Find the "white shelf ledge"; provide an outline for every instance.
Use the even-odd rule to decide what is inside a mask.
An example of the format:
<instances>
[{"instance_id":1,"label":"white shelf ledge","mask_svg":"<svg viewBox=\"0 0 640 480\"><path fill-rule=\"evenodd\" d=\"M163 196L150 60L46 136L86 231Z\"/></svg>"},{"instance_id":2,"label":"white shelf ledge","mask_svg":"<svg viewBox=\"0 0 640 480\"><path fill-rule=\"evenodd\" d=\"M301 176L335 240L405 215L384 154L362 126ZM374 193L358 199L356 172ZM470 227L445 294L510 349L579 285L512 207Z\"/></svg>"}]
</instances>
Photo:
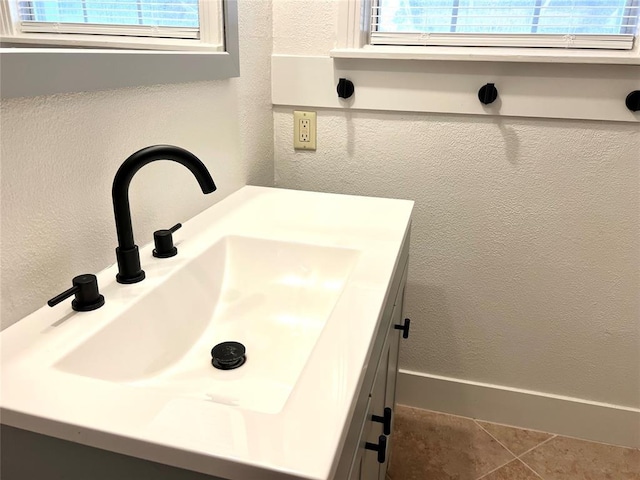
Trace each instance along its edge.
<instances>
[{"instance_id":1,"label":"white shelf ledge","mask_svg":"<svg viewBox=\"0 0 640 480\"><path fill-rule=\"evenodd\" d=\"M464 61L483 62L583 64L626 65L635 65L640 66L640 51L637 45L633 50L619 51L553 49L549 48L522 48L488 47L406 46L366 46L362 48L337 48L330 51L330 56L334 58L396 60Z\"/></svg>"}]
</instances>

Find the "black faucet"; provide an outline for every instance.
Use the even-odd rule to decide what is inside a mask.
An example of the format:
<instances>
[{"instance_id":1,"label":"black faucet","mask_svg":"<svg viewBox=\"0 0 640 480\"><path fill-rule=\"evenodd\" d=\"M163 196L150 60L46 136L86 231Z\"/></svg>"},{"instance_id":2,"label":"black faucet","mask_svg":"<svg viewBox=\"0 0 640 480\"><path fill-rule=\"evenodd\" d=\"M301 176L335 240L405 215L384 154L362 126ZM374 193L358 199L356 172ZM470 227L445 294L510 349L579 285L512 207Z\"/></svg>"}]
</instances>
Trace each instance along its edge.
<instances>
[{"instance_id":1,"label":"black faucet","mask_svg":"<svg viewBox=\"0 0 640 480\"><path fill-rule=\"evenodd\" d=\"M205 165L195 156L186 150L179 147L167 145L157 145L144 148L133 154L125 160L118 170L115 176L112 189L112 194L118 242L116 253L119 272L116 276L117 282L127 284L143 281L145 274L141 267L138 247L134 241L128 193L130 183L136 172L146 164L159 160L170 160L181 164L188 168L196 178L204 194L212 193L216 188L214 182Z\"/></svg>"}]
</instances>

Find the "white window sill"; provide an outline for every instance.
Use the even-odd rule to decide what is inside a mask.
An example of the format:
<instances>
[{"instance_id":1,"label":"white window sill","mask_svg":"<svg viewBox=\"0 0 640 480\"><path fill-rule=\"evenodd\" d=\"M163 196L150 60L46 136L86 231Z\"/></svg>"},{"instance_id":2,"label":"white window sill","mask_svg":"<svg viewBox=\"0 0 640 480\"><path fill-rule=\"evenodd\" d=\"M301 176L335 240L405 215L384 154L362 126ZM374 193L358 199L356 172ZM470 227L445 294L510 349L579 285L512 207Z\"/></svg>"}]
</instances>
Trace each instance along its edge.
<instances>
[{"instance_id":1,"label":"white window sill","mask_svg":"<svg viewBox=\"0 0 640 480\"><path fill-rule=\"evenodd\" d=\"M137 86L215 80L239 76L238 57L237 52L177 52L133 50L49 49L0 48L0 89L2 98L35 96L53 94L117 89Z\"/></svg>"},{"instance_id":2,"label":"white window sill","mask_svg":"<svg viewBox=\"0 0 640 480\"><path fill-rule=\"evenodd\" d=\"M494 62L578 64L627 65L640 65L640 40L636 39L636 46L633 50L623 51L577 50L542 48L472 47L450 47L440 46L434 47L422 46L366 46L362 48L337 48L330 51L330 56L334 58L353 59L408 60L451 61Z\"/></svg>"},{"instance_id":3,"label":"white window sill","mask_svg":"<svg viewBox=\"0 0 640 480\"><path fill-rule=\"evenodd\" d=\"M155 38L151 41L145 40L153 49L145 49L132 38L125 38L116 44L104 44L105 38L94 38L91 45L79 45L62 33L47 40L48 35L39 35L40 40L30 45L29 34L17 41L17 37L4 36L0 51L0 92L2 98L21 97L65 93L95 91L140 86L226 79L239 76L239 54L237 0L224 0L224 50L211 43L195 45L193 41ZM56 43L50 40L61 40Z\"/></svg>"}]
</instances>

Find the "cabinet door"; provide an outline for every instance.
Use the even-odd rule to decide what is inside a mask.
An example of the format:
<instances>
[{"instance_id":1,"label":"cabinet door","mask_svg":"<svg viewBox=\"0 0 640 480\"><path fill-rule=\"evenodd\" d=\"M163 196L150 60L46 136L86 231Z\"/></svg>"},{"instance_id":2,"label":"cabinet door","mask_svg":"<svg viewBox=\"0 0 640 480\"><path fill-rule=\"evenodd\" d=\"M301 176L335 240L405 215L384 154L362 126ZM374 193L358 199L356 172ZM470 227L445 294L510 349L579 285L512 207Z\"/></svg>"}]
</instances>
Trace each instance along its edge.
<instances>
[{"instance_id":1,"label":"cabinet door","mask_svg":"<svg viewBox=\"0 0 640 480\"><path fill-rule=\"evenodd\" d=\"M372 426L372 422L369 421L370 417L370 411L371 397L368 395L365 413L365 417L362 425L359 437L360 444L353 460L350 472L348 476L348 480L362 480L362 467L364 460L364 456L366 451L364 447L365 445L365 440L368 436L370 430Z\"/></svg>"},{"instance_id":2,"label":"cabinet door","mask_svg":"<svg viewBox=\"0 0 640 480\"><path fill-rule=\"evenodd\" d=\"M392 324L382 351L371 394L371 398L367 420L372 422L372 427L367 438L367 442L378 444L380 436L384 434L384 423L373 421L373 416L384 417L384 407L393 407L393 403L389 403L387 397L389 390L396 387L389 385L389 370L393 364L393 368L397 367L398 348L396 334ZM361 480L385 480L390 451L389 436L385 438L387 443L384 463L378 462L378 453L372 450L365 451L362 467Z\"/></svg>"},{"instance_id":3,"label":"cabinet door","mask_svg":"<svg viewBox=\"0 0 640 480\"><path fill-rule=\"evenodd\" d=\"M373 416L384 418L385 408L395 409L395 395L398 365L399 347L402 332L394 327L402 324L403 304L404 291L407 273L406 268L404 273L391 315L382 323L387 326L384 343L378 365L370 364L368 368L377 367L372 388L368 400L366 413L361 433L359 448L352 462L348 480L385 480L391 453L391 436L386 436L386 451L384 463L378 463L378 452L364 448L366 442L378 446L380 437L384 432L384 427L382 422L373 421ZM391 427L393 431L393 412Z\"/></svg>"},{"instance_id":4,"label":"cabinet door","mask_svg":"<svg viewBox=\"0 0 640 480\"><path fill-rule=\"evenodd\" d=\"M395 414L395 403L399 361L399 354L402 330L396 329L395 327L403 324L404 297L408 272L408 268L405 268L397 296L394 303L394 307L391 320L391 327L388 335L389 353L387 368L385 402L385 406L390 407ZM391 436L388 443L389 453L389 460L391 456ZM393 432L394 420L394 415L392 415L391 431Z\"/></svg>"},{"instance_id":5,"label":"cabinet door","mask_svg":"<svg viewBox=\"0 0 640 480\"><path fill-rule=\"evenodd\" d=\"M391 431L393 432L395 412L395 399L397 379L398 367L399 347L401 338L401 330L395 329L393 326L401 324L402 318L402 302L394 308L392 318L392 323L388 338L387 358L384 366L386 378L385 387L385 396L384 406L392 409ZM387 442L387 460L384 466L385 472L391 458L392 442L392 436L389 436ZM379 368L383 370L383 364Z\"/></svg>"},{"instance_id":6,"label":"cabinet door","mask_svg":"<svg viewBox=\"0 0 640 480\"><path fill-rule=\"evenodd\" d=\"M391 323L392 323L388 341L389 343L389 354L387 374L385 401L387 407L395 408L395 396L397 381L399 353L402 330L396 329L395 326L403 324L403 307L404 289L402 285L398 297L398 301L393 310Z\"/></svg>"},{"instance_id":7,"label":"cabinet door","mask_svg":"<svg viewBox=\"0 0 640 480\"><path fill-rule=\"evenodd\" d=\"M382 416L384 411L385 405L386 383L388 360L388 343L385 343L380 361L376 374L373 387L370 396L371 397L366 421L371 423L371 427L365 441L372 444L379 444L379 436L383 435L383 424L372 420L373 415ZM363 456L361 475L360 480L384 480L386 472L386 461L382 464L378 462L378 452L371 450L365 450ZM389 451L387 446L386 455L388 455Z\"/></svg>"}]
</instances>

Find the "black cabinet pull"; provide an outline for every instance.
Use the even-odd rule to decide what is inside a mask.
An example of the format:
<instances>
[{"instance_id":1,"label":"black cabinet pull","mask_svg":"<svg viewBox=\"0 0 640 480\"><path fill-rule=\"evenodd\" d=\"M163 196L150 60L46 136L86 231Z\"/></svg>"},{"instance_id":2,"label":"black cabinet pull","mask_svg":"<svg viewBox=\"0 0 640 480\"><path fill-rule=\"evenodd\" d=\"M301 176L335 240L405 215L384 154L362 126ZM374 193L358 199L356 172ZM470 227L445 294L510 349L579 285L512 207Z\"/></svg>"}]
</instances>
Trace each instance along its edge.
<instances>
[{"instance_id":1,"label":"black cabinet pull","mask_svg":"<svg viewBox=\"0 0 640 480\"><path fill-rule=\"evenodd\" d=\"M387 436L381 434L378 439L378 444L367 442L365 444L365 449L375 451L377 452L377 459L380 464L384 463L386 459Z\"/></svg>"},{"instance_id":2,"label":"black cabinet pull","mask_svg":"<svg viewBox=\"0 0 640 480\"><path fill-rule=\"evenodd\" d=\"M390 435L391 433L392 409L389 407L385 407L383 416L372 415L372 421L383 423L383 431L384 435Z\"/></svg>"},{"instance_id":3,"label":"black cabinet pull","mask_svg":"<svg viewBox=\"0 0 640 480\"><path fill-rule=\"evenodd\" d=\"M407 339L409 335L410 325L410 320L409 318L405 318L404 323L403 325L395 325L394 328L398 330L402 330L403 331L402 338Z\"/></svg>"}]
</instances>

